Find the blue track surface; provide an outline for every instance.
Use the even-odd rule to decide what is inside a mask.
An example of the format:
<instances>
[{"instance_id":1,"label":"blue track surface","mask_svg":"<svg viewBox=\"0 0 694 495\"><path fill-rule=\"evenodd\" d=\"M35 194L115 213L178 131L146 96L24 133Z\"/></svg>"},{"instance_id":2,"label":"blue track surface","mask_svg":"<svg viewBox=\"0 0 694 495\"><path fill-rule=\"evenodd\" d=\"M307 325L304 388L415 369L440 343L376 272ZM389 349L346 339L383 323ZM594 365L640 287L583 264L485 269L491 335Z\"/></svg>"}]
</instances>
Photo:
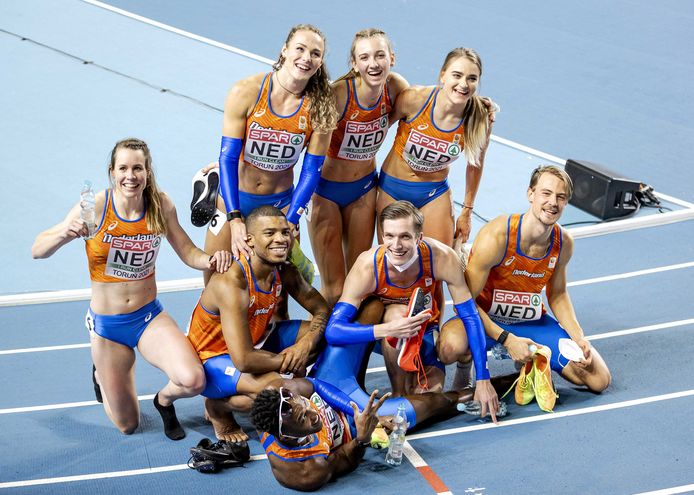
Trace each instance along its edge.
<instances>
[{"instance_id":1,"label":"blue track surface","mask_svg":"<svg viewBox=\"0 0 694 495\"><path fill-rule=\"evenodd\" d=\"M111 4L176 27L274 59L290 25L310 21L325 30L329 41L328 65L333 76L341 74L353 33L369 24L386 29L395 43L398 70L413 83L433 84L445 51L459 45L475 47L484 59L483 90L503 105L494 134L555 155L601 162L672 196L694 202L689 152L694 145L691 89L694 6L689 2L587 1L575 5L504 1L472 6L446 1L435 4L354 2L341 8L326 3L258 1L233 9L223 1L113 0ZM28 251L36 233L59 221L75 201L83 178L91 178L98 187L106 187L106 154L116 140L132 134L150 142L160 184L174 199L185 228L199 244L204 231L188 226L189 181L196 168L216 158L224 94L235 80L268 69L265 64L145 24L80 1L12 0L0 4L0 59L5 70L0 81L0 108L6 125L0 137L0 163L7 175L0 185L4 208L0 246L4 270L0 295L88 287L83 248L76 241L48 260L32 261ZM694 438L687 414L694 404L691 284L694 267L689 265L666 271L578 285L569 288L580 322L613 371L613 385L602 395L587 394L556 377L560 395L555 416L540 412L534 403L524 408L511 404L506 426L496 428L462 415L416 432L409 443L454 493L568 493L630 494L693 484ZM165 383L164 375L139 358L136 373L143 420L135 436L118 434L92 396L90 348L39 351L31 348L88 343L83 321L87 301L0 307L0 391L0 491L15 493L136 493L165 494L199 492L282 493L265 460L207 477L185 468L189 447L214 431L203 419L200 398L177 401L177 410L188 435L183 442L167 441L149 397ZM569 282L694 262L694 222L690 221L576 240ZM484 217L526 209L524 189L529 170L543 160L494 142L476 208ZM323 488L325 493L432 493L431 487L407 461L397 471L384 465L382 454L371 450L357 472ZM161 301L183 329L200 291L159 294ZM162 468L170 471L9 488L7 482ZM182 265L168 248L161 253L157 276L160 281L200 276ZM388 388L387 375L377 371L367 376L368 387ZM592 218L573 208L563 218L564 224ZM490 365L493 374L513 371L512 363L494 361ZM613 336L606 333L655 325L650 331ZM644 403L678 391L689 395ZM453 175L453 190L460 191L464 179ZM370 367L382 367L381 356L372 356ZM251 441L252 455L263 453L259 443ZM45 410L13 410L47 405Z\"/></svg>"}]
</instances>

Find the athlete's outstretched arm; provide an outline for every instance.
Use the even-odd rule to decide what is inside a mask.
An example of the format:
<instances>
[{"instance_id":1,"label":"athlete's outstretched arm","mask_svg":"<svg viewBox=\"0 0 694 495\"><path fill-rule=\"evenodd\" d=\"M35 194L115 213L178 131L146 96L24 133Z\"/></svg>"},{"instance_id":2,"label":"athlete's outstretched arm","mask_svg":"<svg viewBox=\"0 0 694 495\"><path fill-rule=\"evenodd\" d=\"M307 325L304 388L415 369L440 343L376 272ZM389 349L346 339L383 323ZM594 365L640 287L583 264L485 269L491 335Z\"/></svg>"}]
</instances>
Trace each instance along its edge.
<instances>
[{"instance_id":1,"label":"athlete's outstretched arm","mask_svg":"<svg viewBox=\"0 0 694 495\"><path fill-rule=\"evenodd\" d=\"M167 239L178 256L186 265L199 270L204 270L211 269L222 273L227 271L231 263L231 253L228 251L218 251L213 254L208 254L196 246L179 223L174 203L167 194L161 192L161 205L167 228Z\"/></svg>"},{"instance_id":2,"label":"athlete's outstretched arm","mask_svg":"<svg viewBox=\"0 0 694 495\"><path fill-rule=\"evenodd\" d=\"M546 293L549 306L560 325L581 348L584 354L584 360L583 364L588 367L591 363L591 348L589 342L585 339L583 330L578 321L575 312L567 287L567 267L573 253L574 242L570 234L562 229L562 246L556 268L546 287Z\"/></svg>"},{"instance_id":3,"label":"athlete's outstretched arm","mask_svg":"<svg viewBox=\"0 0 694 495\"><path fill-rule=\"evenodd\" d=\"M35 259L42 259L50 257L59 249L73 240L79 237L84 237L88 235L88 231L86 223L81 218L81 207L79 202L71 208L66 216L61 222L46 230L38 234L32 246L32 257ZM95 214L96 220L98 223L103 215L106 195L104 190L95 195Z\"/></svg>"}]
</instances>

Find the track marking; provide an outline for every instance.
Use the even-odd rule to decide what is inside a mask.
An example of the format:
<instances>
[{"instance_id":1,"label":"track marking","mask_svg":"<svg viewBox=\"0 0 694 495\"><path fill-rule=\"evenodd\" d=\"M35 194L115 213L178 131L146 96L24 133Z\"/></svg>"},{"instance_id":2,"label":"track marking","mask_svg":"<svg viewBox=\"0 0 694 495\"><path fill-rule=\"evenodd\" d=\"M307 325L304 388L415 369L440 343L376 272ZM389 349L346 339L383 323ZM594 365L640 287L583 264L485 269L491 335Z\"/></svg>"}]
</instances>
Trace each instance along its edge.
<instances>
[{"instance_id":1,"label":"track marking","mask_svg":"<svg viewBox=\"0 0 694 495\"><path fill-rule=\"evenodd\" d=\"M91 289L83 289L25 293L0 296L0 307L4 307L63 302L68 302L91 299ZM569 282L568 287L577 286L623 279L680 269L694 267L694 261L681 263L646 269L610 275L577 281ZM171 281L157 282L158 293L180 292L190 290L199 290L203 288L203 277L199 277ZM450 304L453 302L449 300L445 302Z\"/></svg>"},{"instance_id":2,"label":"track marking","mask_svg":"<svg viewBox=\"0 0 694 495\"><path fill-rule=\"evenodd\" d=\"M591 335L586 337L587 340L599 340L614 337L659 330L694 324L694 318L678 320L620 330ZM39 352L83 348L87 348L91 346L88 342L83 344L75 344L60 346L14 349L0 351L0 355L9 355L23 353ZM375 373L385 371L386 367L376 367L367 369L366 373Z\"/></svg>"},{"instance_id":3,"label":"track marking","mask_svg":"<svg viewBox=\"0 0 694 495\"><path fill-rule=\"evenodd\" d=\"M644 492L639 493L634 495L666 495L686 493L690 492L694 492L694 484L690 484L688 485L684 485L676 487L668 488L654 491Z\"/></svg>"},{"instance_id":4,"label":"track marking","mask_svg":"<svg viewBox=\"0 0 694 495\"><path fill-rule=\"evenodd\" d=\"M63 483L91 480L124 477L153 474L190 469L187 464L180 464L176 465L164 466L143 469L96 473L90 474L28 480L0 483L0 489ZM251 456L251 460L264 460L268 458L263 454L261 455L255 455Z\"/></svg>"},{"instance_id":5,"label":"track marking","mask_svg":"<svg viewBox=\"0 0 694 495\"><path fill-rule=\"evenodd\" d=\"M83 343L81 344L76 344L64 345L41 347L28 348L5 350L0 350L0 355L39 352L62 350L76 349L81 348L88 348L91 346L90 343Z\"/></svg>"},{"instance_id":6,"label":"track marking","mask_svg":"<svg viewBox=\"0 0 694 495\"><path fill-rule=\"evenodd\" d=\"M261 62L272 65L275 61L248 51L195 34L154 20L95 0L82 0L83 2L118 14L161 29L200 42Z\"/></svg>"},{"instance_id":7,"label":"track marking","mask_svg":"<svg viewBox=\"0 0 694 495\"><path fill-rule=\"evenodd\" d=\"M619 402L564 411L538 415L522 418L505 420L495 424L492 422L417 434L407 436L409 441L421 439L431 438L494 428L498 428L558 419L575 416L619 409L658 402L694 396L694 389L671 393Z\"/></svg>"},{"instance_id":8,"label":"track marking","mask_svg":"<svg viewBox=\"0 0 694 495\"><path fill-rule=\"evenodd\" d=\"M694 396L694 389L662 395L572 410L503 421L498 424L488 423L411 435L408 435L408 442L404 445L409 446L410 441L482 430L550 420L623 408L662 401ZM63 477L28 480L0 483L0 489L61 483L89 480L151 474L188 469L186 464L166 466L136 470L120 471ZM643 493L638 495L661 495L683 493L690 489L694 484L680 487L672 488L659 491ZM411 447L405 450L408 460L419 471L419 467L427 464ZM254 460L261 460L266 459L266 455L257 455L250 457ZM449 492L438 492L442 495ZM438 478L433 471L431 473Z\"/></svg>"},{"instance_id":9,"label":"track marking","mask_svg":"<svg viewBox=\"0 0 694 495\"><path fill-rule=\"evenodd\" d=\"M437 495L444 495L453 494L441 479L416 451L409 442L405 441L403 448L403 453L408 460L416 469L420 474L429 484L434 490Z\"/></svg>"}]
</instances>

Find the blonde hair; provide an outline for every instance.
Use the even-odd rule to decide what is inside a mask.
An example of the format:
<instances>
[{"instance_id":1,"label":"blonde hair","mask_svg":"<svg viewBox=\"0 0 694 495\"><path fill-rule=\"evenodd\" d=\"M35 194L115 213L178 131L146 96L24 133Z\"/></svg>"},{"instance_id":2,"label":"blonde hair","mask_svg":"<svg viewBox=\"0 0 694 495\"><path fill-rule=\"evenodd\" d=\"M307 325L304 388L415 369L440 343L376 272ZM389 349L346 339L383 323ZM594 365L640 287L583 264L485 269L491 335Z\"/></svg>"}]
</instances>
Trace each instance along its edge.
<instances>
[{"instance_id":1,"label":"blonde hair","mask_svg":"<svg viewBox=\"0 0 694 495\"><path fill-rule=\"evenodd\" d=\"M489 113L486 106L483 102L481 97L476 94L471 96L466 105L463 112L464 132L464 148L465 156L468 162L476 166L480 166L479 159L486 142L489 125L488 117ZM465 57L477 66L479 70L481 79L482 73L482 63L478 54L473 49L461 47L452 50L447 54L440 72L441 76L451 63L461 57Z\"/></svg>"},{"instance_id":2,"label":"blonde hair","mask_svg":"<svg viewBox=\"0 0 694 495\"><path fill-rule=\"evenodd\" d=\"M329 132L335 129L338 117L334 101L329 75L324 63L309 80L304 91L309 100L309 114L313 129L319 132ZM304 30L312 32L320 36L323 41L325 47L327 48L327 42L324 34L315 26L308 24L299 24L292 27L283 46L286 48L296 32ZM273 66L274 71L279 70L285 62L285 58L280 51L278 59ZM322 57L324 62L325 49Z\"/></svg>"},{"instance_id":3,"label":"blonde hair","mask_svg":"<svg viewBox=\"0 0 694 495\"><path fill-rule=\"evenodd\" d=\"M398 200L386 206L381 212L379 216L379 224L382 231L385 220L395 220L403 218L411 218L415 228L415 233L417 234L421 233L423 228L424 218L420 210L415 207L411 202L404 200Z\"/></svg>"},{"instance_id":4,"label":"blonde hair","mask_svg":"<svg viewBox=\"0 0 694 495\"><path fill-rule=\"evenodd\" d=\"M138 150L142 152L145 158L145 168L147 175L146 182L146 186L143 192L146 208L146 219L149 230L156 235L165 235L167 230L162 208L161 193L157 186L152 165L152 160L150 151L147 144L143 141L135 138L126 138L116 143L110 154L110 162L108 168L109 183L114 187L112 175L116 162L116 156L119 149L123 149Z\"/></svg>"},{"instance_id":5,"label":"blonde hair","mask_svg":"<svg viewBox=\"0 0 694 495\"><path fill-rule=\"evenodd\" d=\"M529 185L529 189L534 190L540 178L544 173L548 173L554 176L563 182L566 186L567 200L571 199L573 192L573 183L569 174L563 169L554 165L541 165L532 171Z\"/></svg>"},{"instance_id":6,"label":"blonde hair","mask_svg":"<svg viewBox=\"0 0 694 495\"><path fill-rule=\"evenodd\" d=\"M356 56L355 52L357 43L361 40L365 39L369 39L380 36L386 41L390 55L394 54L392 44L385 32L377 28L368 28L359 31L356 33L351 46L350 53L347 64L349 68L348 72L339 77L335 82L351 79L359 77L359 72L354 70L353 65L356 61Z\"/></svg>"}]
</instances>

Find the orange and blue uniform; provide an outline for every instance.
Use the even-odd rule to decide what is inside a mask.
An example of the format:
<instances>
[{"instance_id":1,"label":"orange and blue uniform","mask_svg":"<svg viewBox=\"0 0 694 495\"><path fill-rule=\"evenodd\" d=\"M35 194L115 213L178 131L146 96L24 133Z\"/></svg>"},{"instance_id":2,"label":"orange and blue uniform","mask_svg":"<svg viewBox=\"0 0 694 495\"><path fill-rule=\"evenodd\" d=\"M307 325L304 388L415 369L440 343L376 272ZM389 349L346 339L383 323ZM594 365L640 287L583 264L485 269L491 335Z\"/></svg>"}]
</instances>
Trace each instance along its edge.
<instances>
[{"instance_id":1,"label":"orange and blue uniform","mask_svg":"<svg viewBox=\"0 0 694 495\"><path fill-rule=\"evenodd\" d=\"M291 115L280 115L275 113L272 107L270 96L272 89L272 73L268 73L264 78L255 104L246 122L246 129L244 149L242 160L247 164L266 171L274 172L287 170L296 164L303 149L311 138L312 128L308 110L309 104L306 97L303 97L298 107Z\"/></svg>"},{"instance_id":2,"label":"orange and blue uniform","mask_svg":"<svg viewBox=\"0 0 694 495\"><path fill-rule=\"evenodd\" d=\"M393 107L386 82L382 87L381 94L375 104L369 108L361 105L358 99L355 79L348 79L344 81L347 87L347 101L337 126L332 134L328 157L345 160L364 161L373 159L376 155L387 134L389 123L388 115Z\"/></svg>"},{"instance_id":3,"label":"orange and blue uniform","mask_svg":"<svg viewBox=\"0 0 694 495\"><path fill-rule=\"evenodd\" d=\"M207 309L199 300L194 309L188 327L188 339L203 363L207 381L206 387L202 395L212 398L228 397L236 394L236 385L241 375L230 359L228 346L223 334L220 315ZM283 321L276 324L271 322L278 299L282 291L282 286L279 272L275 270L272 284L269 291L263 291L258 285L249 262L243 257L237 261L243 272L247 283L250 304L247 310L247 320L253 346L276 352L294 343L300 322L296 320Z\"/></svg>"},{"instance_id":4,"label":"orange and blue uniform","mask_svg":"<svg viewBox=\"0 0 694 495\"><path fill-rule=\"evenodd\" d=\"M161 241L161 236L153 233L146 224L146 209L140 218L132 221L121 218L118 214L113 203L113 193L110 189L106 191L106 203L101 221L94 236L86 241L85 246L89 265L90 277L93 282L120 283L128 281L141 280L154 276L155 270L155 264Z\"/></svg>"},{"instance_id":5,"label":"orange and blue uniform","mask_svg":"<svg viewBox=\"0 0 694 495\"><path fill-rule=\"evenodd\" d=\"M425 297L425 308L430 310L432 314L427 326L420 349L420 356L424 365L433 365L443 369L444 365L438 360L435 343L436 338L434 333L438 333L440 313L435 295L436 281L433 270L434 262L433 253L430 246L424 241L420 241L417 247L419 255L419 272L415 281L407 287L400 287L391 282L388 273L386 251L385 246L380 246L374 253L374 271L376 278L376 287L373 293L386 305L395 303L407 305L415 289L420 288Z\"/></svg>"},{"instance_id":6,"label":"orange and blue uniform","mask_svg":"<svg viewBox=\"0 0 694 495\"><path fill-rule=\"evenodd\" d=\"M141 217L132 221L119 217L113 201L113 192L109 188L106 192L106 201L103 214L94 236L85 242L91 281L102 283L119 283L149 279L154 276L156 259L161 241L161 236L152 232L147 225L146 216L146 208ZM141 336L149 324L164 309L158 299L154 299L137 310L126 314L109 315L97 314L89 307L85 319L85 324L88 330L104 338L132 348L136 347Z\"/></svg>"},{"instance_id":7,"label":"orange and blue uniform","mask_svg":"<svg viewBox=\"0 0 694 495\"><path fill-rule=\"evenodd\" d=\"M332 159L355 161L373 161L387 134L389 126L389 120L388 116L393 106L389 93L387 83L384 83L379 98L373 106L367 107L362 106L358 99L355 79L348 79L344 81L347 88L347 100L337 127L332 134L328 155ZM332 201L342 208L346 207L367 193L377 185L378 175L374 166L373 170L365 176L351 182L340 182L328 180L321 177L316 188L316 194Z\"/></svg>"},{"instance_id":8,"label":"orange and blue uniform","mask_svg":"<svg viewBox=\"0 0 694 495\"><path fill-rule=\"evenodd\" d=\"M506 249L502 258L490 271L482 292L477 296L476 301L480 308L485 311L494 322L514 335L525 337L548 347L552 350L551 367L560 372L569 361L560 354L558 343L559 338L570 338L554 318L546 314L546 309L543 302L542 291L551 279L561 255L562 243L562 231L559 225L554 225L547 250L541 258L528 257L521 249L521 239L522 215L514 214L509 216L507 223L507 240ZM487 348L493 346L496 342L487 337ZM474 250L470 256L470 263L474 258Z\"/></svg>"},{"instance_id":9,"label":"orange and blue uniform","mask_svg":"<svg viewBox=\"0 0 694 495\"><path fill-rule=\"evenodd\" d=\"M439 88L434 88L423 106L412 119L399 121L395 140L391 152L401 159L418 175L443 171L449 168L451 164L463 154L464 144L464 128L462 120L457 126L449 130L441 129L436 125L433 114ZM413 181L403 180L387 174L382 170L379 179L379 187L396 200L407 200L420 208L447 192L450 188L447 179L439 181Z\"/></svg>"},{"instance_id":10,"label":"orange and blue uniform","mask_svg":"<svg viewBox=\"0 0 694 495\"><path fill-rule=\"evenodd\" d=\"M355 434L351 422L345 414L332 408L315 391L308 400L310 405L320 416L322 424L321 430L309 436L308 444L297 447L288 447L279 442L277 438L266 432L260 433L260 441L268 457L274 457L283 461L290 462L304 461L311 458L320 457L327 458L329 454L340 446L347 443L353 439Z\"/></svg>"},{"instance_id":11,"label":"orange and blue uniform","mask_svg":"<svg viewBox=\"0 0 694 495\"><path fill-rule=\"evenodd\" d=\"M424 241L420 241L417 247L419 256L419 273L415 281L407 287L401 287L391 283L388 273L386 251L385 246L380 246L374 253L374 272L376 276L376 287L373 293L386 305L394 303L407 305L415 289L419 287L425 295L425 307L433 312L429 324L437 324L440 316L437 300L433 295L436 283L433 271L433 254L429 245Z\"/></svg>"}]
</instances>

